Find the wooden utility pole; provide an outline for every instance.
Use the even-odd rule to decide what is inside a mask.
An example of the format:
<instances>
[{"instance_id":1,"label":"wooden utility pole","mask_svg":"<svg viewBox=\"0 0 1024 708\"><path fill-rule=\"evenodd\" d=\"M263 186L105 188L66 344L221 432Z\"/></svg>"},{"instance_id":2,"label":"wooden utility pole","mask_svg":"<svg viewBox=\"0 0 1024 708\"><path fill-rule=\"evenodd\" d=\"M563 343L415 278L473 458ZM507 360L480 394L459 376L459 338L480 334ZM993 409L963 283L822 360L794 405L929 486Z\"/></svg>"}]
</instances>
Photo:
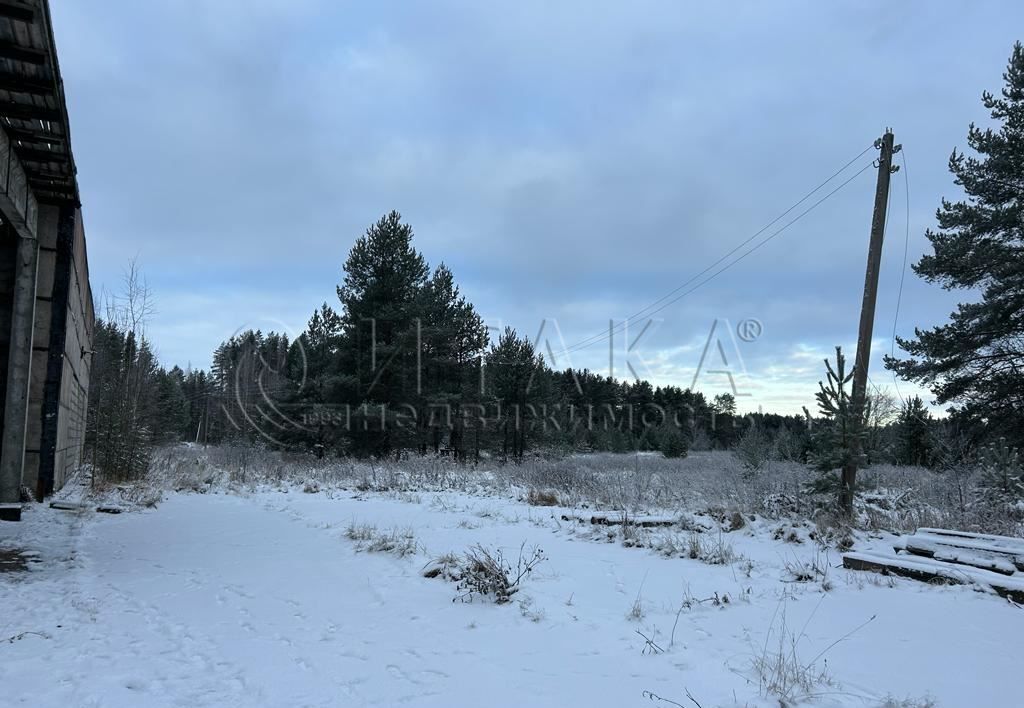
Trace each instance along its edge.
<instances>
[{"instance_id":1,"label":"wooden utility pole","mask_svg":"<svg viewBox=\"0 0 1024 708\"><path fill-rule=\"evenodd\" d=\"M894 145L894 136L891 129L887 129L884 135L876 141L875 147L881 150L877 162L878 172L866 273L859 327L852 391L852 411L857 434L853 438L853 453L851 461L844 466L841 479L840 506L845 513L852 514L857 468L863 453L862 426L866 425L866 390L877 295L877 291L891 174L899 169L892 166L892 157L901 147Z\"/></svg>"}]
</instances>

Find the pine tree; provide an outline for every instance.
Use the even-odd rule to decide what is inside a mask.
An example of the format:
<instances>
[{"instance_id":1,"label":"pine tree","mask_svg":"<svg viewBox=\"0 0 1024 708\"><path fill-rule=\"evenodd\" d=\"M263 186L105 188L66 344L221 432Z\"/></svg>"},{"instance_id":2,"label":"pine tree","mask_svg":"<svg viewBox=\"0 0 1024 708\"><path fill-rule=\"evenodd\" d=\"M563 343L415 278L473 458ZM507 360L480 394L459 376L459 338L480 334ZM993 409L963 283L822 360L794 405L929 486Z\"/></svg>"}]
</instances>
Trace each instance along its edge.
<instances>
[{"instance_id":1,"label":"pine tree","mask_svg":"<svg viewBox=\"0 0 1024 708\"><path fill-rule=\"evenodd\" d=\"M897 458L901 464L924 466L931 466L933 456L932 423L930 415L922 400L918 396L914 396L904 403L896 423L898 445Z\"/></svg>"},{"instance_id":2,"label":"pine tree","mask_svg":"<svg viewBox=\"0 0 1024 708\"><path fill-rule=\"evenodd\" d=\"M899 340L900 346L911 355L908 359L887 358L886 364L904 378L928 385L940 403L952 403L974 420L984 420L1016 442L1024 442L1024 305L1024 101L1024 47L1018 42L1014 47L1004 79L1006 83L999 96L984 92L981 100L997 124L994 128L969 127L967 141L974 155L954 151L948 163L956 184L963 189L967 199L954 202L944 199L937 213L939 230L926 232L933 250L914 266L916 274L947 289L979 291L980 301L960 304L948 323L926 331L917 330L915 339Z\"/></svg>"},{"instance_id":3,"label":"pine tree","mask_svg":"<svg viewBox=\"0 0 1024 708\"><path fill-rule=\"evenodd\" d=\"M735 398L732 394L728 393L719 394L714 397L712 407L715 413L719 415L735 415L737 410Z\"/></svg>"},{"instance_id":4,"label":"pine tree","mask_svg":"<svg viewBox=\"0 0 1024 708\"><path fill-rule=\"evenodd\" d=\"M341 320L345 337L345 350L341 365L355 375L357 404L365 405L364 415L354 417L350 433L356 451L382 455L395 449L390 435L395 429L397 407L414 400L418 392L419 303L429 271L426 261L412 245L413 231L397 211L392 211L369 228L353 247L344 266L345 277L337 292L342 308Z\"/></svg>"},{"instance_id":5,"label":"pine tree","mask_svg":"<svg viewBox=\"0 0 1024 708\"><path fill-rule=\"evenodd\" d=\"M465 428L468 420L475 420L479 417L461 415L464 405L480 405L480 361L489 340L486 326L471 304L462 296L451 272L442 262L422 290L418 302L420 360L422 365L417 390L416 402L422 410L438 412L444 415L419 415L421 451L431 447L437 453L444 435L448 435L448 444L458 459L466 456Z\"/></svg>"}]
</instances>

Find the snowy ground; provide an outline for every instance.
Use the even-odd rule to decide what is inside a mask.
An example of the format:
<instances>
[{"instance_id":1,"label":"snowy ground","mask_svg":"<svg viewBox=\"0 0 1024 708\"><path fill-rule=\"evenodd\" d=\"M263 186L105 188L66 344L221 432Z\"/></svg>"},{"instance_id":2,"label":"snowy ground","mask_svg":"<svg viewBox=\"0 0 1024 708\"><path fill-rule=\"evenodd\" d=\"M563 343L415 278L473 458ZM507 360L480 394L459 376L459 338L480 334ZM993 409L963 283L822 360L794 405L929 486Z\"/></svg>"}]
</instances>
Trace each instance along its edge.
<instances>
[{"instance_id":1,"label":"snowy ground","mask_svg":"<svg viewBox=\"0 0 1024 708\"><path fill-rule=\"evenodd\" d=\"M763 675L801 679L784 691L810 706L1018 706L1017 653L1024 631L1024 611L997 597L962 587L936 587L834 568L809 582L794 582L793 565L825 565L826 558L801 527L799 544L773 538L778 522L759 521L722 537L739 557L725 566L659 555L648 549L624 547L617 531L561 521L562 508L531 507L513 499L450 492L437 494L303 493L297 489L246 494L171 494L156 508L113 516L30 507L23 523L0 525L0 548L18 547L40 554L27 571L0 573L0 704L62 706L615 706L669 705L644 692L687 706L779 706ZM540 547L547 557L509 604L457 601L455 584L421 576L424 565L444 552L462 552L478 542L517 558L521 546ZM352 523L411 532L418 550L410 556L369 552L345 535ZM858 549L885 548L891 537L858 540ZM832 550L826 560L835 567L840 556Z\"/></svg>"}]
</instances>

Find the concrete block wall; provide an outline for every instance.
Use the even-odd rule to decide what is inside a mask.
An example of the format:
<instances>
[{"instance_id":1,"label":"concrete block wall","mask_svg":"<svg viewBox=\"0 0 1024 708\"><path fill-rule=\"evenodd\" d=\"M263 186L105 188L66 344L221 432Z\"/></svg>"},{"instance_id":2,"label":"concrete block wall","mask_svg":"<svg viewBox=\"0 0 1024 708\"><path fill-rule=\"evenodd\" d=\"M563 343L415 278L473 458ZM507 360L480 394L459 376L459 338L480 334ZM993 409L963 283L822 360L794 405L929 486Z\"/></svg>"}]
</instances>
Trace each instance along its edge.
<instances>
[{"instance_id":1,"label":"concrete block wall","mask_svg":"<svg viewBox=\"0 0 1024 708\"><path fill-rule=\"evenodd\" d=\"M92 296L89 285L85 238L80 209L70 206L42 205L39 209L38 229L39 253L30 388L22 484L34 490L40 498L62 487L70 473L82 461L94 319Z\"/></svg>"},{"instance_id":2,"label":"concrete block wall","mask_svg":"<svg viewBox=\"0 0 1024 708\"><path fill-rule=\"evenodd\" d=\"M31 489L37 489L41 459L43 420L43 401L46 383L52 315L52 300L55 280L56 256L58 252L57 227L59 207L43 205L39 208L37 234L39 255L36 282L35 316L33 334L27 421L25 436L25 456L21 483Z\"/></svg>"},{"instance_id":3,"label":"concrete block wall","mask_svg":"<svg viewBox=\"0 0 1024 708\"><path fill-rule=\"evenodd\" d=\"M94 308L89 281L85 236L80 210L76 210L71 266L69 270L68 299L64 317L65 329L65 340L60 384L58 418L54 456L54 488L59 489L73 470L81 463L84 446L94 321Z\"/></svg>"},{"instance_id":4,"label":"concrete block wall","mask_svg":"<svg viewBox=\"0 0 1024 708\"><path fill-rule=\"evenodd\" d=\"M0 414L2 414L5 402L8 356L10 348L10 342L14 288L17 241L18 236L13 230L0 225Z\"/></svg>"}]
</instances>

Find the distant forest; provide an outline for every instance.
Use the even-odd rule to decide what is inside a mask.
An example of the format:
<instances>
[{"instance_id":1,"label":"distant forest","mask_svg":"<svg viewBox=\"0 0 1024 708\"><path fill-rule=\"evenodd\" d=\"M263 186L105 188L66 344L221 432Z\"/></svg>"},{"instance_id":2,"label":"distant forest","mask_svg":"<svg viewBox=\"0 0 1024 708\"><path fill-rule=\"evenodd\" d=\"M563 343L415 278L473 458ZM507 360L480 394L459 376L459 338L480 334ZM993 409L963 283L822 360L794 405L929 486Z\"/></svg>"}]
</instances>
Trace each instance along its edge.
<instances>
[{"instance_id":1,"label":"distant forest","mask_svg":"<svg viewBox=\"0 0 1024 708\"><path fill-rule=\"evenodd\" d=\"M394 210L370 226L350 250L334 306L325 303L313 313L304 332L293 341L276 332L245 331L216 347L211 371L160 368L142 332L147 294L135 284L96 326L87 444L92 462L116 479L141 474L153 444L175 441L210 443L241 440L323 456L447 455L468 463L486 457L514 461L531 454L582 451L657 451L679 457L694 449L733 449L750 470L770 458L804 461L825 470L839 468L852 449L864 460L951 468L984 453L1001 455L1020 468L1015 447L1024 444L1024 68L1024 47L1016 44L1000 95L982 94L994 126L968 129L969 154L953 151L948 167L965 196L961 202L943 201L937 213L938 229L926 232L933 248L913 268L925 280L969 295L947 323L898 341L907 358L887 357L885 365L901 377L928 387L949 415L936 421L919 398L897 401L877 391L864 411L851 411L841 351L817 394L818 410L798 417L765 413L737 416L735 398L725 393L709 401L699 392L641 381L620 381L584 370L553 371L528 339L510 328L493 338L443 262L432 269L413 244L413 229Z\"/></svg>"},{"instance_id":2,"label":"distant forest","mask_svg":"<svg viewBox=\"0 0 1024 708\"><path fill-rule=\"evenodd\" d=\"M413 244L413 229L394 211L374 223L352 248L337 292L340 312L325 303L313 313L304 332L293 342L281 333L246 331L225 341L214 351L212 371L159 368L146 345L113 321L100 322L97 332L97 380L125 381L129 388L138 380L139 439L125 448L141 451L154 443L189 440L207 444L242 440L325 455L388 456L443 454L465 462L487 457L516 461L532 451L545 453L659 451L668 456L685 456L690 449L737 449L756 468L759 456L806 462L814 453L815 428L828 425L827 419L807 415L737 414L735 398L726 392L709 401L703 393L674 386L655 387L643 380L623 381L584 370L552 371L530 341L509 327L493 342L480 316L460 292L451 271L442 264L431 270ZM907 401L902 410L889 396L875 394L866 441L868 460L932 465L938 428L958 429L957 422L934 422L919 399ZM103 409L107 395L120 400L121 392L97 390L94 408ZM92 427L96 435L118 427L102 424ZM132 454L126 451L122 465L133 465Z\"/></svg>"}]
</instances>

